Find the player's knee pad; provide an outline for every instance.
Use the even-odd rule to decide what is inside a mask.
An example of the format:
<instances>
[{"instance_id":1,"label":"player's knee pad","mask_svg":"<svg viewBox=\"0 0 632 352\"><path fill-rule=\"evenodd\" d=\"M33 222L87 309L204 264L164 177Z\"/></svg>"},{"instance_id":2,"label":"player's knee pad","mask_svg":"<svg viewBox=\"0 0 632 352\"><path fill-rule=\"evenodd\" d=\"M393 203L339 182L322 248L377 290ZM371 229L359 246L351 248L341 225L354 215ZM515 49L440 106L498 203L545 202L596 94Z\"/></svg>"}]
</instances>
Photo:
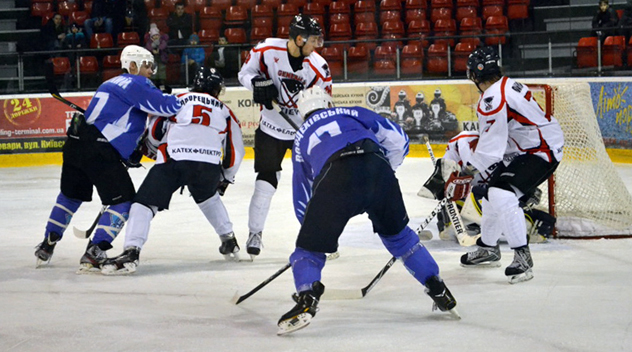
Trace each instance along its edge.
<instances>
[{"instance_id":1,"label":"player's knee pad","mask_svg":"<svg viewBox=\"0 0 632 352\"><path fill-rule=\"evenodd\" d=\"M278 182L280 178L280 172L271 172L265 171L263 172L259 172L257 175L256 179L259 180L264 181L270 184L276 189L278 185Z\"/></svg>"},{"instance_id":2,"label":"player's knee pad","mask_svg":"<svg viewBox=\"0 0 632 352\"><path fill-rule=\"evenodd\" d=\"M322 253L310 251L297 247L290 257L290 262L292 266L295 285L297 292L305 291L311 289L312 282L321 280L321 273L326 261L326 255Z\"/></svg>"},{"instance_id":3,"label":"player's knee pad","mask_svg":"<svg viewBox=\"0 0 632 352\"><path fill-rule=\"evenodd\" d=\"M102 215L99 220L93 241L95 244L103 241L112 242L120 232L128 218L131 206L131 201L121 203L109 206L107 210Z\"/></svg>"}]
</instances>

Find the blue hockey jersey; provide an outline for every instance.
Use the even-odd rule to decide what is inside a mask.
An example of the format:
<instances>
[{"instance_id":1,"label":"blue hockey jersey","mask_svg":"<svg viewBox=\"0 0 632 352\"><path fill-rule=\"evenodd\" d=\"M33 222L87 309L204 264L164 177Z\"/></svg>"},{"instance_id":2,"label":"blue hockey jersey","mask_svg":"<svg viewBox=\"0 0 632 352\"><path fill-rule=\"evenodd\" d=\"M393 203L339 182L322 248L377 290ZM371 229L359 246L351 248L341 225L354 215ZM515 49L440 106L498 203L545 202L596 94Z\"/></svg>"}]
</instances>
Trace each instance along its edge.
<instances>
[{"instance_id":1,"label":"blue hockey jersey","mask_svg":"<svg viewBox=\"0 0 632 352\"><path fill-rule=\"evenodd\" d=\"M404 158L409 153L409 141L408 137L399 125L370 110L359 107L338 107L325 109L313 114L303 123L295 137L292 156L293 164L293 197L295 214L302 224L306 207L312 195L312 184L329 158L338 151L355 142L365 139L371 139L379 145L394 171L402 163Z\"/></svg>"},{"instance_id":2,"label":"blue hockey jersey","mask_svg":"<svg viewBox=\"0 0 632 352\"><path fill-rule=\"evenodd\" d=\"M120 154L123 159L127 160L136 147L138 142L144 131L148 114L168 117L176 114L180 108L180 103L175 96L163 94L148 78L139 75L122 74L103 83L97 90L86 111L86 123L95 125L104 136Z\"/></svg>"}]
</instances>

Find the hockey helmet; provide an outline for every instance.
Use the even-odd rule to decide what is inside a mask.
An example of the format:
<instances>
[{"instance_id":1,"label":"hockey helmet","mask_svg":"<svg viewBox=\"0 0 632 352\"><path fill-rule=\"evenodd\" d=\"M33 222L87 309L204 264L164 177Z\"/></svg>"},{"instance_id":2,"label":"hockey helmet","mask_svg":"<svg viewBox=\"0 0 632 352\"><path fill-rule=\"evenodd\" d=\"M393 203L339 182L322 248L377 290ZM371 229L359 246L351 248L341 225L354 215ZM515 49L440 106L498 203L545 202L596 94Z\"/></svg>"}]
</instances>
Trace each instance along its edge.
<instances>
[{"instance_id":1,"label":"hockey helmet","mask_svg":"<svg viewBox=\"0 0 632 352\"><path fill-rule=\"evenodd\" d=\"M406 92L403 90L402 90L398 93L398 97L400 100L404 100L407 96Z\"/></svg>"},{"instance_id":2,"label":"hockey helmet","mask_svg":"<svg viewBox=\"0 0 632 352\"><path fill-rule=\"evenodd\" d=\"M133 61L139 69L142 64L145 64L153 69L155 68L154 63L154 58L150 51L144 48L137 45L127 45L122 51L120 57L121 65L122 69L126 69L130 73L130 65Z\"/></svg>"},{"instance_id":3,"label":"hockey helmet","mask_svg":"<svg viewBox=\"0 0 632 352\"><path fill-rule=\"evenodd\" d=\"M494 48L490 46L483 47L476 50L469 55L467 63L467 78L476 83L486 82L501 76L501 70L499 64L499 56Z\"/></svg>"},{"instance_id":4,"label":"hockey helmet","mask_svg":"<svg viewBox=\"0 0 632 352\"><path fill-rule=\"evenodd\" d=\"M333 101L331 97L324 89L319 86L314 86L300 92L299 95L297 105L300 114L305 119L312 113L318 110L325 109L333 106Z\"/></svg>"},{"instance_id":5,"label":"hockey helmet","mask_svg":"<svg viewBox=\"0 0 632 352\"><path fill-rule=\"evenodd\" d=\"M422 93L424 92L419 92L418 94L417 92L415 99L416 97L416 102L418 103L422 103L424 101L425 97L426 96Z\"/></svg>"},{"instance_id":6,"label":"hockey helmet","mask_svg":"<svg viewBox=\"0 0 632 352\"><path fill-rule=\"evenodd\" d=\"M438 87L434 92L434 96L435 98L439 98L440 97L442 93L440 89Z\"/></svg>"},{"instance_id":7,"label":"hockey helmet","mask_svg":"<svg viewBox=\"0 0 632 352\"><path fill-rule=\"evenodd\" d=\"M314 47L322 47L324 41L322 28L318 22L312 17L308 15L302 14L297 14L292 20L289 27L289 37L296 39L300 34L303 38L304 42L308 40L310 36L315 36L316 43L315 43Z\"/></svg>"},{"instance_id":8,"label":"hockey helmet","mask_svg":"<svg viewBox=\"0 0 632 352\"><path fill-rule=\"evenodd\" d=\"M206 67L201 66L197 71L193 79L193 86L190 90L194 92L206 93L211 95L216 98L223 93L225 88L224 84L224 80L220 73L214 68Z\"/></svg>"}]
</instances>

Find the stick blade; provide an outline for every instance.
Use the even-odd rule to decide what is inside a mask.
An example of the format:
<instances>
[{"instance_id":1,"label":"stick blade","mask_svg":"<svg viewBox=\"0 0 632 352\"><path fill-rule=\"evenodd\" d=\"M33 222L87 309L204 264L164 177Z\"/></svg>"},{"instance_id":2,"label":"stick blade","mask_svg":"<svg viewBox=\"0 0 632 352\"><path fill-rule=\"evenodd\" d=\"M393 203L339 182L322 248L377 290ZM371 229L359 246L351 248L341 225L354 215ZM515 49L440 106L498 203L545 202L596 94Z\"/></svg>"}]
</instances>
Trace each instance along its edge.
<instances>
[{"instance_id":1,"label":"stick blade","mask_svg":"<svg viewBox=\"0 0 632 352\"><path fill-rule=\"evenodd\" d=\"M80 239L86 239L91 235L85 230L81 230L75 227L73 227L73 233L75 236L76 237Z\"/></svg>"},{"instance_id":2,"label":"stick blade","mask_svg":"<svg viewBox=\"0 0 632 352\"><path fill-rule=\"evenodd\" d=\"M231 303L235 305L239 304L242 300L240 295L239 297L239 291L237 290L231 300Z\"/></svg>"}]
</instances>

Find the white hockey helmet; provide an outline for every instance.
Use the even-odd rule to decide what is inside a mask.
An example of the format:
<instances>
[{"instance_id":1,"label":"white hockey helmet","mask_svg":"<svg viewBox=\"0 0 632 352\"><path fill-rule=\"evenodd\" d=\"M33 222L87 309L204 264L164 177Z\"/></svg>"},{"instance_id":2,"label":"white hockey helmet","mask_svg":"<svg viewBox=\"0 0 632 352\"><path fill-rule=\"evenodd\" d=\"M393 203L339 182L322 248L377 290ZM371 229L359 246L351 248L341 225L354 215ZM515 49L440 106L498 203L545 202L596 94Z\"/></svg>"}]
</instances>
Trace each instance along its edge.
<instances>
[{"instance_id":1,"label":"white hockey helmet","mask_svg":"<svg viewBox=\"0 0 632 352\"><path fill-rule=\"evenodd\" d=\"M299 112L303 118L307 118L311 113L317 110L333 107L333 101L331 97L324 89L319 86L314 86L310 88L300 92L297 104Z\"/></svg>"},{"instance_id":2,"label":"white hockey helmet","mask_svg":"<svg viewBox=\"0 0 632 352\"><path fill-rule=\"evenodd\" d=\"M134 61L138 69L144 63L149 66L154 67L154 58L150 51L144 48L137 45L127 45L122 51L120 56L121 66L124 70L125 69L130 73L130 63Z\"/></svg>"}]
</instances>

